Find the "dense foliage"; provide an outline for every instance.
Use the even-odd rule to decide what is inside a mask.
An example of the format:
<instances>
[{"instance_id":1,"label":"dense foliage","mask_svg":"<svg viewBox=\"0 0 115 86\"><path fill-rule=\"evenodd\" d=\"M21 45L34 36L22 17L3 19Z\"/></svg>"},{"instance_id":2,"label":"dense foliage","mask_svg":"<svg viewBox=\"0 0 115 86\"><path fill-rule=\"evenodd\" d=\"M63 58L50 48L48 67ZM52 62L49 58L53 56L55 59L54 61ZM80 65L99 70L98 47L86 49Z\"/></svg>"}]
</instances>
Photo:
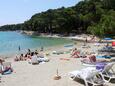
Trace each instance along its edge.
<instances>
[{"instance_id":1,"label":"dense foliage","mask_svg":"<svg viewBox=\"0 0 115 86\"><path fill-rule=\"evenodd\" d=\"M90 33L99 36L103 36L105 34L115 34L115 0L83 0L85 1L80 1L79 3L72 7L64 8L64 7L57 9L50 9L45 12L38 13L32 16L31 19L30 19L26 21L22 24L12 25L7 25L0 27L1 30L30 30L46 33L67 33L65 34L74 33Z\"/></svg>"}]
</instances>

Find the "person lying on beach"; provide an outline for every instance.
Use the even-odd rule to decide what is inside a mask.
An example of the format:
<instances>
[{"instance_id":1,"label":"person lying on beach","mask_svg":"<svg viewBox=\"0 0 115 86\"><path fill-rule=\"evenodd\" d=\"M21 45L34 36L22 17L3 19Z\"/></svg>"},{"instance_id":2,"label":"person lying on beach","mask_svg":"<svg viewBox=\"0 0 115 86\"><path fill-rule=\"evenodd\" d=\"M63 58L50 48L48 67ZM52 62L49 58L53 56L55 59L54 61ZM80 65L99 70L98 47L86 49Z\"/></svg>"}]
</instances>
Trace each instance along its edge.
<instances>
[{"instance_id":1,"label":"person lying on beach","mask_svg":"<svg viewBox=\"0 0 115 86\"><path fill-rule=\"evenodd\" d=\"M82 57L81 62L89 63L102 62L107 62L112 60L108 60L104 58L96 58L96 56L92 54L88 55L87 54L86 58L83 58Z\"/></svg>"}]
</instances>

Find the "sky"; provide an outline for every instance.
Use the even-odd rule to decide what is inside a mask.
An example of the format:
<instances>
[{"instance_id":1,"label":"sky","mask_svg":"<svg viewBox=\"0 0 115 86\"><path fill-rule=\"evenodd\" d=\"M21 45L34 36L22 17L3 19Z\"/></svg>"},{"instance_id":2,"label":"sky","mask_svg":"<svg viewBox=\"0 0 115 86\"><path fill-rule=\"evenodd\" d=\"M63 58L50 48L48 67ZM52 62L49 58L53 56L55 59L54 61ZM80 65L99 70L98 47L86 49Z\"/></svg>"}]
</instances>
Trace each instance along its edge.
<instances>
[{"instance_id":1,"label":"sky","mask_svg":"<svg viewBox=\"0 0 115 86\"><path fill-rule=\"evenodd\" d=\"M67 7L73 6L79 2L80 1L82 0L1 0L0 3L0 27L1 25L12 24L23 23L25 21L30 19L32 15L36 14L34 13L39 13L43 11L45 11L49 9L54 9L62 7L62 6Z\"/></svg>"}]
</instances>

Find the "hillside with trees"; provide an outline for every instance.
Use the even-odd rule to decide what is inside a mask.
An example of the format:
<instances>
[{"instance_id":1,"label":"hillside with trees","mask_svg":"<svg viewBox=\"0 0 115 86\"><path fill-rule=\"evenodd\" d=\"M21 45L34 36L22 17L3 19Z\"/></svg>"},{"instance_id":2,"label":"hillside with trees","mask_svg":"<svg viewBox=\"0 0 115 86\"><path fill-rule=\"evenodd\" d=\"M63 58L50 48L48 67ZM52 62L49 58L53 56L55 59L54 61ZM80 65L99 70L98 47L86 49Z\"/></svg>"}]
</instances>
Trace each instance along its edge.
<instances>
[{"instance_id":1,"label":"hillside with trees","mask_svg":"<svg viewBox=\"0 0 115 86\"><path fill-rule=\"evenodd\" d=\"M58 33L62 34L77 33L88 33L102 37L105 34L115 34L115 0L83 0L85 1L81 1L74 6L70 7L67 8L63 7L56 9L50 9L44 12L38 13L32 16L31 19L30 19L26 21L22 24L6 25L0 27L0 30L20 30L37 31L39 33Z\"/></svg>"}]
</instances>

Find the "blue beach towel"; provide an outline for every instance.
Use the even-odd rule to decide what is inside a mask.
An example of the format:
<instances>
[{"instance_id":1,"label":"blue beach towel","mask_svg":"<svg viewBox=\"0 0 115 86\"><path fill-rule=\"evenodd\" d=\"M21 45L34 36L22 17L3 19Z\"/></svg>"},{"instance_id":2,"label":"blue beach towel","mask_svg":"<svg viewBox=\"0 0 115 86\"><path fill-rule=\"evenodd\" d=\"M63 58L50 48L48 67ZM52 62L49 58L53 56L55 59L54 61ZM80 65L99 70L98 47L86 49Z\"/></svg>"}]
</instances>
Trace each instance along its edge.
<instances>
[{"instance_id":1,"label":"blue beach towel","mask_svg":"<svg viewBox=\"0 0 115 86\"><path fill-rule=\"evenodd\" d=\"M111 56L105 56L107 55L103 56L96 56L96 58L102 58L111 59Z\"/></svg>"},{"instance_id":2,"label":"blue beach towel","mask_svg":"<svg viewBox=\"0 0 115 86\"><path fill-rule=\"evenodd\" d=\"M97 63L96 65L96 69L100 71L102 71L104 68L106 64L107 63L103 62L101 63Z\"/></svg>"},{"instance_id":3,"label":"blue beach towel","mask_svg":"<svg viewBox=\"0 0 115 86\"><path fill-rule=\"evenodd\" d=\"M96 58L106 58L103 56L96 56Z\"/></svg>"},{"instance_id":4,"label":"blue beach towel","mask_svg":"<svg viewBox=\"0 0 115 86\"><path fill-rule=\"evenodd\" d=\"M104 56L105 58L110 59L111 59L111 56Z\"/></svg>"}]
</instances>

